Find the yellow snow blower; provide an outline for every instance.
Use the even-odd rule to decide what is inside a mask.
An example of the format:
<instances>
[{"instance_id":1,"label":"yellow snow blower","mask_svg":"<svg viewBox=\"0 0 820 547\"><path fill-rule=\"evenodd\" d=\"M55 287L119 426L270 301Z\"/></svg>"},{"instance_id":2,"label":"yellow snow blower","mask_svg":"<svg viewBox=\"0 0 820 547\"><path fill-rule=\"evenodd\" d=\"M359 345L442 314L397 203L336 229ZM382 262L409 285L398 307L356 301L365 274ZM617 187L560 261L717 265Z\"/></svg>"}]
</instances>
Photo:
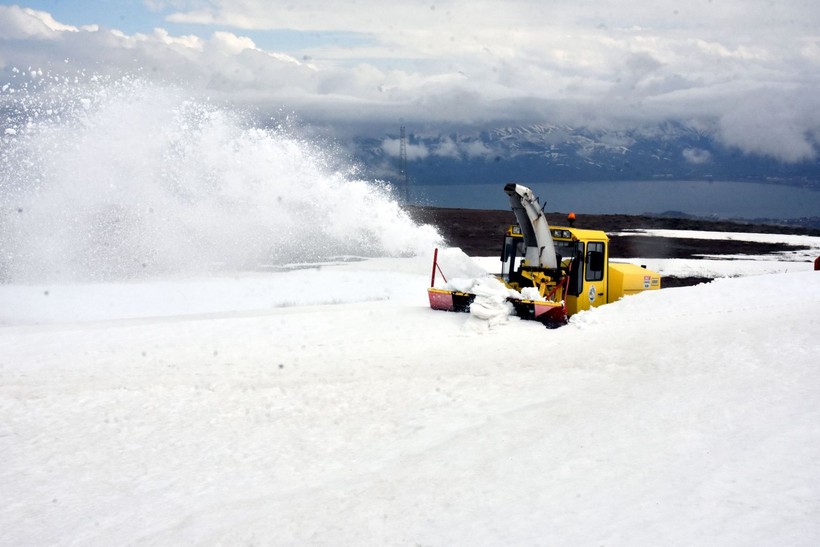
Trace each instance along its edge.
<instances>
[{"instance_id":1,"label":"yellow snow blower","mask_svg":"<svg viewBox=\"0 0 820 547\"><path fill-rule=\"evenodd\" d=\"M660 289L660 274L634 264L609 262L608 246L609 238L603 231L580 229L569 226L549 226L538 200L528 187L511 183L504 187L518 224L509 227L505 233L501 256L501 273L497 277L509 291L506 299L520 318L540 321L549 327L563 326L573 314L647 290ZM476 298L476 293L458 291L449 286L438 261L438 249L434 255L432 278L428 294L431 308L448 311L469 311ZM436 272L441 275L445 285L436 288Z\"/></svg>"}]
</instances>

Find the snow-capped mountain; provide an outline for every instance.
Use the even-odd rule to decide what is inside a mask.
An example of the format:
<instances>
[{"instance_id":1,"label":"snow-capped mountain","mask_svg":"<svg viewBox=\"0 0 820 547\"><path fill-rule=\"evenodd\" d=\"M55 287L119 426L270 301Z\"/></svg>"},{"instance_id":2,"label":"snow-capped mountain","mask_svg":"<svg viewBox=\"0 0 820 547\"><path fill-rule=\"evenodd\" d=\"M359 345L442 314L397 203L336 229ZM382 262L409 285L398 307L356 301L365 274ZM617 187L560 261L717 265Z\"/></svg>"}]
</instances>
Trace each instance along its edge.
<instances>
[{"instance_id":1,"label":"snow-capped mountain","mask_svg":"<svg viewBox=\"0 0 820 547\"><path fill-rule=\"evenodd\" d=\"M542 123L529 125L500 127L489 130L408 131L406 149L409 176L418 184L451 184L495 182L502 180L540 181L645 180L657 178L682 179L749 180L820 186L820 161L786 163L771 157L747 154L722 144L714 130L693 127L677 122L669 122L658 125L627 129L599 129ZM384 136L357 137L353 153L369 174L395 180L399 172L399 136L388 132Z\"/></svg>"}]
</instances>

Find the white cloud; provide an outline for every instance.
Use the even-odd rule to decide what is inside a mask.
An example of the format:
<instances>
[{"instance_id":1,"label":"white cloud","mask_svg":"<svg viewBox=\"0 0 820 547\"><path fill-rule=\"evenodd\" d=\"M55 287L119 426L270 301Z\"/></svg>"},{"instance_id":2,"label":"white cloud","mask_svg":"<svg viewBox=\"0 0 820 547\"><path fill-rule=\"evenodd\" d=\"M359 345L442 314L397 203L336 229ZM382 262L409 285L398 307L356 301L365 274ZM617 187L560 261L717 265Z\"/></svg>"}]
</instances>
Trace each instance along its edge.
<instances>
[{"instance_id":1,"label":"white cloud","mask_svg":"<svg viewBox=\"0 0 820 547\"><path fill-rule=\"evenodd\" d=\"M487 157L495 153L489 148L481 141L472 141L463 144L462 147L467 155L472 158L481 157Z\"/></svg>"},{"instance_id":2,"label":"white cloud","mask_svg":"<svg viewBox=\"0 0 820 547\"><path fill-rule=\"evenodd\" d=\"M172 10L167 21L202 25L202 33L175 36L164 29L131 35L89 27L76 28L54 20L48 13L0 5L0 69L18 65L51 68L69 58L72 65L105 72L139 70L235 101L287 108L306 118L341 122L408 119L418 123L554 122L574 125L633 126L672 118L719 129L717 134L730 146L794 161L814 156L814 144L807 136L818 132L815 91L820 81L820 42L813 22L820 20L820 4L789 0L773 4L765 0L694 0L688 3L668 0L646 4L614 0L580 3L563 0L547 3L536 0L442 0L423 4L391 3L374 8L370 1L144 0L152 10ZM242 30L285 29L304 32L310 40L288 50L265 49L257 31L251 40ZM440 153L455 153L443 145Z\"/></svg>"},{"instance_id":3,"label":"white cloud","mask_svg":"<svg viewBox=\"0 0 820 547\"><path fill-rule=\"evenodd\" d=\"M813 106L802 101L795 100L791 93L780 93L776 94L768 93L756 94L745 98L720 118L720 135L726 143L747 152L761 154L792 162L815 159L818 152L810 138L820 124L820 101L814 99Z\"/></svg>"},{"instance_id":4,"label":"white cloud","mask_svg":"<svg viewBox=\"0 0 820 547\"><path fill-rule=\"evenodd\" d=\"M173 36L169 34L167 30L160 28L156 28L154 31L154 37L161 42L169 46L176 46L201 51L203 48L204 41L196 35L177 36Z\"/></svg>"},{"instance_id":5,"label":"white cloud","mask_svg":"<svg viewBox=\"0 0 820 547\"><path fill-rule=\"evenodd\" d=\"M430 154L429 149L422 143L410 143L406 142L406 156L408 161L412 161L427 158ZM394 139L388 138L383 140L381 148L387 156L398 158L400 154L401 143L400 139Z\"/></svg>"},{"instance_id":6,"label":"white cloud","mask_svg":"<svg viewBox=\"0 0 820 547\"><path fill-rule=\"evenodd\" d=\"M52 16L46 12L15 6L0 6L0 39L9 40L52 40L58 38L60 32L75 32L79 30L75 27L61 24L54 20Z\"/></svg>"},{"instance_id":7,"label":"white cloud","mask_svg":"<svg viewBox=\"0 0 820 547\"><path fill-rule=\"evenodd\" d=\"M461 152L456 142L450 138L444 137L438 144L434 150L436 156L453 158L457 159L461 157Z\"/></svg>"},{"instance_id":8,"label":"white cloud","mask_svg":"<svg viewBox=\"0 0 820 547\"><path fill-rule=\"evenodd\" d=\"M700 165L708 163L711 159L711 153L706 150L695 148L686 148L682 153L686 161L692 164L696 165Z\"/></svg>"},{"instance_id":9,"label":"white cloud","mask_svg":"<svg viewBox=\"0 0 820 547\"><path fill-rule=\"evenodd\" d=\"M257 50L255 43L250 38L238 36L228 32L214 32L209 43L218 49L222 52L229 55L236 55L246 50Z\"/></svg>"}]
</instances>

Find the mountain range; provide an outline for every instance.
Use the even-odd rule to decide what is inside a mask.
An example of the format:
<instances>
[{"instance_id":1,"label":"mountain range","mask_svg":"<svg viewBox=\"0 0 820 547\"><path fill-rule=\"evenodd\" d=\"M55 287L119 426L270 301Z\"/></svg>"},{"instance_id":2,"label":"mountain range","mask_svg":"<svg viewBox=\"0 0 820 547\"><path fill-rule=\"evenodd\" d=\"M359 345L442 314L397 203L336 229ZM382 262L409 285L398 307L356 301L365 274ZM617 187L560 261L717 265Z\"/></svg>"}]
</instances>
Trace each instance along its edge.
<instances>
[{"instance_id":1,"label":"mountain range","mask_svg":"<svg viewBox=\"0 0 820 547\"><path fill-rule=\"evenodd\" d=\"M616 180L647 180L661 178L677 180L722 180L767 182L799 185L820 189L820 160L787 163L768 156L749 154L725 145L709 131L701 130L676 122L667 122L656 126L624 130L610 130L547 124L500 127L489 130L413 131L408 127L405 143L408 177L412 183L421 185L438 184L495 183L499 180L530 182ZM360 136L353 139L353 155L367 175L399 183L403 180L400 168L400 138L394 132L380 137Z\"/></svg>"}]
</instances>

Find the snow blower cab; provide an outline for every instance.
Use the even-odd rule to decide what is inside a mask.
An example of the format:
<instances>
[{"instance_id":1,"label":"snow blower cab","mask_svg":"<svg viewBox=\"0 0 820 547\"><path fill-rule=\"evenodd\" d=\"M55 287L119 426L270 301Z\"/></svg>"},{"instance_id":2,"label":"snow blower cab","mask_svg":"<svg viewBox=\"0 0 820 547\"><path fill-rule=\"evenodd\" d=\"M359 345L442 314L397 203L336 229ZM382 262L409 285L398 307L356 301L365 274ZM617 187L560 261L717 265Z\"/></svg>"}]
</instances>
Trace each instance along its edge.
<instances>
[{"instance_id":1,"label":"snow blower cab","mask_svg":"<svg viewBox=\"0 0 820 547\"><path fill-rule=\"evenodd\" d=\"M498 278L510 291L507 301L511 303L517 316L539 321L551 328L565 324L570 316L580 311L618 300L627 295L660 288L660 274L632 264L609 262L608 249L609 237L602 231L549 225L537 199L529 188L515 184L507 184L504 189L507 194L518 224L509 227L506 232L501 254L501 272ZM437 263L437 252L434 259L432 283L427 292L432 309L452 311L468 311L476 295L470 292L453 290L449 286L436 287L435 276L437 271L444 276Z\"/></svg>"}]
</instances>

